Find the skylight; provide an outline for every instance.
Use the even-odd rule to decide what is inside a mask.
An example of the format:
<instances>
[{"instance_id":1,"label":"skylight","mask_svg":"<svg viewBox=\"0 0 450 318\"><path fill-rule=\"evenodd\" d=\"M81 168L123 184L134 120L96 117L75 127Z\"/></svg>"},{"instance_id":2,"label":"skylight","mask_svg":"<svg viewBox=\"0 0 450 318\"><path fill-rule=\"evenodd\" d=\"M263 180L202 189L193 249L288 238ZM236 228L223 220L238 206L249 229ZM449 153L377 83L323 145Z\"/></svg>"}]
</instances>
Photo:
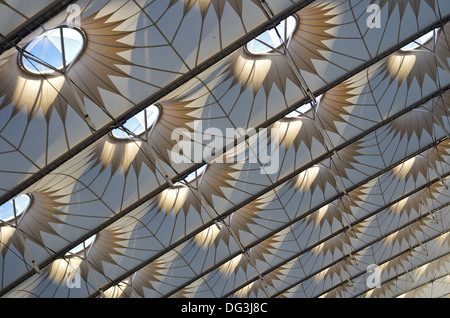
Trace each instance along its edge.
<instances>
[{"instance_id":1,"label":"skylight","mask_svg":"<svg viewBox=\"0 0 450 318\"><path fill-rule=\"evenodd\" d=\"M206 171L207 165L203 165L203 166L188 175L181 181L175 184L175 186L183 186L197 180L199 182L205 171Z\"/></svg>"},{"instance_id":2,"label":"skylight","mask_svg":"<svg viewBox=\"0 0 450 318\"><path fill-rule=\"evenodd\" d=\"M439 30L440 29L435 29L431 31L422 36L414 41L413 41L407 45L401 48L402 51L413 51L419 48L420 48L421 45L424 45L433 39Z\"/></svg>"},{"instance_id":3,"label":"skylight","mask_svg":"<svg viewBox=\"0 0 450 318\"><path fill-rule=\"evenodd\" d=\"M21 54L20 59L22 66L27 72L34 74L58 74L69 68L81 53L85 44L85 38L80 29L65 27L59 27L45 32L29 43Z\"/></svg>"},{"instance_id":4,"label":"skylight","mask_svg":"<svg viewBox=\"0 0 450 318\"><path fill-rule=\"evenodd\" d=\"M160 111L159 107L155 105L152 105L140 112L125 122L126 123L122 126L126 129L118 128L111 131L112 136L118 139L127 140L133 139L133 135L140 136L153 127L153 126L157 121L159 117Z\"/></svg>"},{"instance_id":5,"label":"skylight","mask_svg":"<svg viewBox=\"0 0 450 318\"><path fill-rule=\"evenodd\" d=\"M302 117L305 113L312 109L312 101L301 106L284 117L289 118L298 118ZM317 106L318 105L319 105L321 100L323 96L323 94L316 97Z\"/></svg>"},{"instance_id":6,"label":"skylight","mask_svg":"<svg viewBox=\"0 0 450 318\"><path fill-rule=\"evenodd\" d=\"M23 194L16 197L11 200L0 206L0 220L6 222L12 222L24 213L29 207L31 203L31 196L27 194Z\"/></svg>"},{"instance_id":7,"label":"skylight","mask_svg":"<svg viewBox=\"0 0 450 318\"><path fill-rule=\"evenodd\" d=\"M295 16L291 16L286 19L280 22L276 27L266 31L254 39L247 43L246 48L249 53L256 55L264 55L274 53L284 45L285 43L287 47L298 25L298 18Z\"/></svg>"},{"instance_id":8,"label":"skylight","mask_svg":"<svg viewBox=\"0 0 450 318\"><path fill-rule=\"evenodd\" d=\"M90 237L85 241L81 243L66 253L66 256L77 254L81 254L85 252L86 252L85 255L86 257L88 253L88 250L92 245L94 242L96 238L96 235L94 235Z\"/></svg>"}]
</instances>

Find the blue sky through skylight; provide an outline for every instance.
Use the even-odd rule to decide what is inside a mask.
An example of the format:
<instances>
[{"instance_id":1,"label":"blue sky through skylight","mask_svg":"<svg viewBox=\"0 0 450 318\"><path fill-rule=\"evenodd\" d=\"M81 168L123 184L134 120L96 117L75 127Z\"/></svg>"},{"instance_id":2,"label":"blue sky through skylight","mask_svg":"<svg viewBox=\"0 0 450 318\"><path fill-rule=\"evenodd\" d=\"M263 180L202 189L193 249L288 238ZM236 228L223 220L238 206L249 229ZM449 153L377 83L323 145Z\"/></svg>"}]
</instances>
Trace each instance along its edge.
<instances>
[{"instance_id":1,"label":"blue sky through skylight","mask_svg":"<svg viewBox=\"0 0 450 318\"><path fill-rule=\"evenodd\" d=\"M276 49L280 48L284 43L288 44L289 41L295 31L297 27L297 17L291 16L286 19L280 22L276 27L266 31L254 39L248 42L247 47L248 52L256 55L272 53Z\"/></svg>"},{"instance_id":2,"label":"blue sky through skylight","mask_svg":"<svg viewBox=\"0 0 450 318\"><path fill-rule=\"evenodd\" d=\"M146 128L149 129L154 125L157 120L159 116L159 109L157 105L152 105L140 112L125 122L123 126L134 134L138 136L146 132ZM119 128L113 130L111 132L114 137L120 139L131 139L132 137L129 133Z\"/></svg>"},{"instance_id":3,"label":"blue sky through skylight","mask_svg":"<svg viewBox=\"0 0 450 318\"><path fill-rule=\"evenodd\" d=\"M45 32L33 40L25 49L32 57L39 59L55 68L62 71L64 66L63 59L61 35L61 28L63 32L65 59L66 66L70 65L82 51L84 44L84 38L80 31L66 27L62 27ZM45 74L54 73L54 70L30 58L29 58L27 54L22 55L22 63L25 69L30 72L36 74Z\"/></svg>"},{"instance_id":4,"label":"blue sky through skylight","mask_svg":"<svg viewBox=\"0 0 450 318\"><path fill-rule=\"evenodd\" d=\"M20 216L28 207L31 201L31 199L29 195L25 194L23 194L11 200L0 206L0 220L5 221L11 221L14 217L14 206L15 204L16 212L15 210L16 217ZM14 200L14 205L13 203Z\"/></svg>"}]
</instances>

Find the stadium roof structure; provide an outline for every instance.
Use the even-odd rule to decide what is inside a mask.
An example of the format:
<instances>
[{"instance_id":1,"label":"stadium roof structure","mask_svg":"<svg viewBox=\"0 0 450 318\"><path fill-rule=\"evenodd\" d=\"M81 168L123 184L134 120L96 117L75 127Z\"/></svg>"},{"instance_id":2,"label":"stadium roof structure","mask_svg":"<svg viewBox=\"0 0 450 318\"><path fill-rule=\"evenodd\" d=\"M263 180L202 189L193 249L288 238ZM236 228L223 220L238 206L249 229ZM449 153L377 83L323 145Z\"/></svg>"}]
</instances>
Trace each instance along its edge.
<instances>
[{"instance_id":1,"label":"stadium roof structure","mask_svg":"<svg viewBox=\"0 0 450 318\"><path fill-rule=\"evenodd\" d=\"M449 133L450 35L450 0L80 0L0 0L0 297L83 298L112 297L161 298L191 298L448 297L450 293Z\"/></svg>"}]
</instances>

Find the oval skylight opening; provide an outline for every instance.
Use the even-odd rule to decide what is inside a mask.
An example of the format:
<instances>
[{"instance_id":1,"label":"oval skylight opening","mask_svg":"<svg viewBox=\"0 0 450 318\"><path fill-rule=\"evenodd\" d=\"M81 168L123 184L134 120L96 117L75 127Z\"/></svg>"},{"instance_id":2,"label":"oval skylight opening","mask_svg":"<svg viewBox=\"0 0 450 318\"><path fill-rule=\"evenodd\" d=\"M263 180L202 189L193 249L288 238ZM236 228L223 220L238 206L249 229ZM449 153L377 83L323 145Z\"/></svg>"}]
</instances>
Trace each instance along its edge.
<instances>
[{"instance_id":1,"label":"oval skylight opening","mask_svg":"<svg viewBox=\"0 0 450 318\"><path fill-rule=\"evenodd\" d=\"M295 16L289 16L288 18L282 21L275 27L271 29L266 31L254 39L250 41L246 44L246 49L250 54L257 55L263 55L277 53L277 52L281 54L283 50L281 50L283 44L289 45L289 43L294 33L298 26L298 18Z\"/></svg>"},{"instance_id":2,"label":"oval skylight opening","mask_svg":"<svg viewBox=\"0 0 450 318\"><path fill-rule=\"evenodd\" d=\"M89 249L93 244L96 238L96 235L93 235L86 240L75 247L68 252L67 251L66 256L75 255L73 254L79 255L84 253L87 257L87 252ZM86 253L83 252L87 251L86 252Z\"/></svg>"},{"instance_id":3,"label":"oval skylight opening","mask_svg":"<svg viewBox=\"0 0 450 318\"><path fill-rule=\"evenodd\" d=\"M312 109L312 101L301 106L284 117L287 118L299 118L303 116L309 111ZM317 106L318 105L319 105L323 96L323 94L316 97Z\"/></svg>"},{"instance_id":4,"label":"oval skylight opening","mask_svg":"<svg viewBox=\"0 0 450 318\"><path fill-rule=\"evenodd\" d=\"M27 194L23 194L16 197L0 206L0 220L2 221L11 223L22 215L29 207L31 203L31 196Z\"/></svg>"},{"instance_id":5,"label":"oval skylight opening","mask_svg":"<svg viewBox=\"0 0 450 318\"><path fill-rule=\"evenodd\" d=\"M407 45L401 48L402 51L413 51L420 48L423 44L424 45L433 39L439 30L440 29L435 29L431 31L422 36L414 41L413 41Z\"/></svg>"},{"instance_id":6,"label":"oval skylight opening","mask_svg":"<svg viewBox=\"0 0 450 318\"><path fill-rule=\"evenodd\" d=\"M134 136L140 136L151 129L158 120L160 111L159 107L155 105L151 105L128 120L122 126L126 129L118 128L111 131L112 136L118 139L125 140L130 140L134 138Z\"/></svg>"},{"instance_id":7,"label":"oval skylight opening","mask_svg":"<svg viewBox=\"0 0 450 318\"><path fill-rule=\"evenodd\" d=\"M25 71L34 74L58 74L63 72L68 69L71 65L80 55L85 45L85 38L81 30L76 28L62 27L57 28L45 32L36 38L28 44L20 55L20 61Z\"/></svg>"}]
</instances>

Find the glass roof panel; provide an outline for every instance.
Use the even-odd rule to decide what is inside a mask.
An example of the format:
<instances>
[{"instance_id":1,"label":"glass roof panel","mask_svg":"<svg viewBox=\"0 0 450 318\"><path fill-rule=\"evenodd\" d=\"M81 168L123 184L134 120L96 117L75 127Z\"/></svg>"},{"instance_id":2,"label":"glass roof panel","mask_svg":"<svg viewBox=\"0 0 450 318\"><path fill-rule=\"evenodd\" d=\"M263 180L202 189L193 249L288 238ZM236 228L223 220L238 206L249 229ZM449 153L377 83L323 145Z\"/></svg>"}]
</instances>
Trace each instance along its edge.
<instances>
[{"instance_id":1,"label":"glass roof panel","mask_svg":"<svg viewBox=\"0 0 450 318\"><path fill-rule=\"evenodd\" d=\"M62 71L64 68L64 60L67 67L80 55L85 43L83 34L77 29L62 27L61 28L53 29L42 34L29 43L25 48L25 53L21 54L21 62L24 69L28 72L34 74L52 74L57 73L54 69ZM63 56L62 41L64 44L64 58ZM63 36L63 41L61 39L61 29Z\"/></svg>"},{"instance_id":2,"label":"glass roof panel","mask_svg":"<svg viewBox=\"0 0 450 318\"><path fill-rule=\"evenodd\" d=\"M207 165L203 165L203 166L188 175L181 181L176 183L175 186L183 186L197 180L199 181L200 179L203 175L207 168Z\"/></svg>"},{"instance_id":3,"label":"glass roof panel","mask_svg":"<svg viewBox=\"0 0 450 318\"><path fill-rule=\"evenodd\" d=\"M285 116L287 118L299 118L312 109L312 103L310 102L301 106L292 112ZM317 106L318 105L319 105L321 100L323 96L323 94L316 97Z\"/></svg>"},{"instance_id":4,"label":"glass roof panel","mask_svg":"<svg viewBox=\"0 0 450 318\"><path fill-rule=\"evenodd\" d=\"M152 128L157 121L159 117L160 112L159 107L155 105L152 105L140 112L125 122L123 126L126 129L118 128L111 131L112 136L118 139L128 140L133 139L133 135L139 136L143 134L148 130Z\"/></svg>"},{"instance_id":5,"label":"glass roof panel","mask_svg":"<svg viewBox=\"0 0 450 318\"><path fill-rule=\"evenodd\" d=\"M432 40L435 36L435 33L437 36L438 29L435 29L425 34L419 38L405 46L400 50L405 51L412 51L417 49L421 47L420 46L425 44Z\"/></svg>"},{"instance_id":6,"label":"glass roof panel","mask_svg":"<svg viewBox=\"0 0 450 318\"><path fill-rule=\"evenodd\" d=\"M252 54L257 55L261 55L273 53L278 49L284 44L288 45L289 42L298 25L298 20L295 16L291 16L286 19L280 22L276 27L266 31L254 39L248 42L246 46L247 51Z\"/></svg>"},{"instance_id":7,"label":"glass roof panel","mask_svg":"<svg viewBox=\"0 0 450 318\"><path fill-rule=\"evenodd\" d=\"M22 194L0 206L0 221L10 222L24 213L28 208L31 202L31 196L27 194Z\"/></svg>"},{"instance_id":8,"label":"glass roof panel","mask_svg":"<svg viewBox=\"0 0 450 318\"><path fill-rule=\"evenodd\" d=\"M96 235L94 235L90 237L85 241L79 244L68 252L67 251L66 256L68 255L79 254L91 247L94 242L96 238Z\"/></svg>"}]
</instances>

